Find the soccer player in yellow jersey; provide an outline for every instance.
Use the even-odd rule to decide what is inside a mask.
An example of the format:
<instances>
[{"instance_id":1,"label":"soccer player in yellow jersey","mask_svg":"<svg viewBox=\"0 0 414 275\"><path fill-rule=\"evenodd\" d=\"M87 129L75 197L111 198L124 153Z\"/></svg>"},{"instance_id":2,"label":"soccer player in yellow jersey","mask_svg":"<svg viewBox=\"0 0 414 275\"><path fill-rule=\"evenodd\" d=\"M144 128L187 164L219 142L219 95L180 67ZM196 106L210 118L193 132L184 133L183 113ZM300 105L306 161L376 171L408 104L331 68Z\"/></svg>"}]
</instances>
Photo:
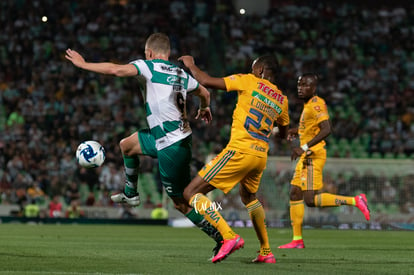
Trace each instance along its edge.
<instances>
[{"instance_id":1,"label":"soccer player in yellow jersey","mask_svg":"<svg viewBox=\"0 0 414 275\"><path fill-rule=\"evenodd\" d=\"M326 159L325 139L331 134L331 127L327 107L325 101L316 95L318 79L317 75L313 74L304 74L298 78L297 90L299 98L304 100L304 106L297 129L289 129L288 134L288 138L292 143L293 147L292 152L292 160L298 159L293 177L291 181L290 200L290 216L293 229L293 241L287 244L279 246L279 248L305 248L302 237L302 227L304 212L304 201L308 207L336 207L342 205L352 205L358 207L364 215L367 221L370 219L370 215L365 194L361 194L354 197L343 196L327 193L319 193L323 186L322 174ZM299 137L300 145L293 145Z\"/></svg>"},{"instance_id":2,"label":"soccer player in yellow jersey","mask_svg":"<svg viewBox=\"0 0 414 275\"><path fill-rule=\"evenodd\" d=\"M252 74L236 74L221 78L212 77L202 71L195 65L194 60L190 55L179 58L190 70L197 81L204 86L229 91L238 91L238 101L233 113L233 118L230 141L224 150L202 168L198 174L184 190L184 198L215 227L219 230L224 240L221 248L212 260L213 263L219 262L235 251L244 246L244 240L230 228L219 212L217 205L209 200L205 194L217 188L221 190L226 194L239 183L239 191L241 198L247 209L260 243L260 253L252 262L272 263L276 262L270 248L265 222L265 215L264 208L256 197L261 177L266 166L268 149L272 130L275 125L279 128L279 134L282 138L286 137L289 123L288 106L288 100L274 83L278 67L277 59L272 55L258 57L252 64Z\"/></svg>"}]
</instances>

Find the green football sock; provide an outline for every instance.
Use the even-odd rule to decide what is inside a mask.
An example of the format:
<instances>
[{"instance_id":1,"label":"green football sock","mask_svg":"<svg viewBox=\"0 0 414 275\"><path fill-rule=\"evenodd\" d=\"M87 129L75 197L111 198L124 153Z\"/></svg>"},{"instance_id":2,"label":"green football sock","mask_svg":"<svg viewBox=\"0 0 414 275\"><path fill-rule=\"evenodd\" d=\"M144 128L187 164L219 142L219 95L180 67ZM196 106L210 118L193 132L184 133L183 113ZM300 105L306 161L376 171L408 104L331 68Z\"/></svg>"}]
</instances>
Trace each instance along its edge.
<instances>
[{"instance_id":1,"label":"green football sock","mask_svg":"<svg viewBox=\"0 0 414 275\"><path fill-rule=\"evenodd\" d=\"M138 191L137 190L138 181L139 161L139 156L127 156L123 155L125 171L126 179L126 184L124 189L124 193L128 196L133 196L137 195Z\"/></svg>"},{"instance_id":2,"label":"green football sock","mask_svg":"<svg viewBox=\"0 0 414 275\"><path fill-rule=\"evenodd\" d=\"M209 236L215 240L217 242L219 242L223 240L223 239L219 231L214 227L200 214L196 212L193 208L190 212L186 214L187 218L188 218L198 227Z\"/></svg>"}]
</instances>

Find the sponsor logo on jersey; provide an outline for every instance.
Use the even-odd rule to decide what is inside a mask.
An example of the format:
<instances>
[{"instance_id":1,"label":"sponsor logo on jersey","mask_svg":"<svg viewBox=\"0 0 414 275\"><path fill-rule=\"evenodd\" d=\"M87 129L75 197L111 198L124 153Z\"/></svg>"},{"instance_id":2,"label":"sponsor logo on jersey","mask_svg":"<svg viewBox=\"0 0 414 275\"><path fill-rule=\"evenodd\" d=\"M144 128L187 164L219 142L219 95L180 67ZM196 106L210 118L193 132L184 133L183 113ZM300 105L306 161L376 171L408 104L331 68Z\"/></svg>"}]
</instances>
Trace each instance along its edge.
<instances>
[{"instance_id":1,"label":"sponsor logo on jersey","mask_svg":"<svg viewBox=\"0 0 414 275\"><path fill-rule=\"evenodd\" d=\"M171 85L184 85L184 80L180 77L172 75L170 76L168 76L166 81Z\"/></svg>"},{"instance_id":2,"label":"sponsor logo on jersey","mask_svg":"<svg viewBox=\"0 0 414 275\"><path fill-rule=\"evenodd\" d=\"M285 96L278 91L278 90L276 91L273 89L269 87L263 83L259 82L258 85L258 89L262 90L262 91L282 104L284 103Z\"/></svg>"},{"instance_id":3,"label":"sponsor logo on jersey","mask_svg":"<svg viewBox=\"0 0 414 275\"><path fill-rule=\"evenodd\" d=\"M173 67L165 65L161 65L160 68L165 71L173 72L175 70L177 70L173 68Z\"/></svg>"}]
</instances>

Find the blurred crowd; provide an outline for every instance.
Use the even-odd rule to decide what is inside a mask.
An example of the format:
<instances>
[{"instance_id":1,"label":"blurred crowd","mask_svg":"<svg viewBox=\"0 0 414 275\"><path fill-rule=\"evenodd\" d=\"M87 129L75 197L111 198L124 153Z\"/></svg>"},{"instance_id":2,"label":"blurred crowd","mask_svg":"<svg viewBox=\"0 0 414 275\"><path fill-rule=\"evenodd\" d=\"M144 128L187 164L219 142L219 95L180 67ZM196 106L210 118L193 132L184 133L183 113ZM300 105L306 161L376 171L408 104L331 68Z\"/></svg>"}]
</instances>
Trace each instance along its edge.
<instances>
[{"instance_id":1,"label":"blurred crowd","mask_svg":"<svg viewBox=\"0 0 414 275\"><path fill-rule=\"evenodd\" d=\"M414 152L414 8L412 4L365 5L358 3L320 1L304 4L297 1L277 1L265 15L239 14L230 0L183 0L101 1L9 0L0 2L0 111L0 182L1 204L26 203L33 200L47 204L56 196L68 207L74 199L82 205L111 205L108 197L110 193L122 189L124 179L122 158L118 144L121 138L146 125L142 96L136 78L119 78L91 73L78 69L63 58L66 48L76 49L90 62L108 61L126 63L144 56L144 43L149 34L160 31L169 34L172 46L171 62L176 62L177 57L183 54L192 54L200 66L214 76L223 76L238 72L249 73L251 62L259 55L270 53L277 55L281 65L278 87L289 97L292 128L297 124L302 106L296 95L297 75L306 72L316 72L322 77L317 93L327 100L335 133L328 142L329 155L343 157L411 157ZM219 150L228 142L235 94L211 90L214 119L211 126L192 119L194 155L194 172L201 167L209 153ZM76 148L80 141L95 139L103 144L107 153L106 165L97 169L83 169L77 165L74 157ZM153 186L144 197L151 208L160 202L160 185L157 178L156 160L144 159L146 176L140 185ZM289 147L284 141L275 141L271 146L270 155L289 155ZM188 103L189 113L194 115L199 102L190 97Z\"/></svg>"}]
</instances>

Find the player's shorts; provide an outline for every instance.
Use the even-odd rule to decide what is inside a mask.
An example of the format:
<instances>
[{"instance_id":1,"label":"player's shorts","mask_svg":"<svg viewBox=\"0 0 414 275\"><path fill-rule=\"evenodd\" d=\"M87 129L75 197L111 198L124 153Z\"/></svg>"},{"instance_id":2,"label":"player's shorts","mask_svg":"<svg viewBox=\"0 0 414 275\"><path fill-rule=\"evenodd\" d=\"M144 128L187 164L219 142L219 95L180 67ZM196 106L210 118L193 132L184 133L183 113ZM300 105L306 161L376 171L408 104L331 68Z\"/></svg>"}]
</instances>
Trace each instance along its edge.
<instances>
[{"instance_id":1,"label":"player's shorts","mask_svg":"<svg viewBox=\"0 0 414 275\"><path fill-rule=\"evenodd\" d=\"M323 168L326 162L326 158L306 158L304 153L298 160L293 177L290 184L300 187L303 191L310 190L319 190L323 188Z\"/></svg>"},{"instance_id":2,"label":"player's shorts","mask_svg":"<svg viewBox=\"0 0 414 275\"><path fill-rule=\"evenodd\" d=\"M249 154L242 153L232 150L225 149L201 169L198 174L207 182L218 189L222 190L226 194L240 182L250 193L256 193L258 189L263 172L266 167L267 157L260 157Z\"/></svg>"},{"instance_id":3,"label":"player's shorts","mask_svg":"<svg viewBox=\"0 0 414 275\"><path fill-rule=\"evenodd\" d=\"M161 181L167 193L171 197L183 197L184 188L188 185L191 180L191 170L190 166L192 158L192 137L191 135L180 141L159 151L157 151L154 137L151 134L149 129L138 130L138 137L143 154L154 158L158 158L158 165Z\"/></svg>"}]
</instances>

